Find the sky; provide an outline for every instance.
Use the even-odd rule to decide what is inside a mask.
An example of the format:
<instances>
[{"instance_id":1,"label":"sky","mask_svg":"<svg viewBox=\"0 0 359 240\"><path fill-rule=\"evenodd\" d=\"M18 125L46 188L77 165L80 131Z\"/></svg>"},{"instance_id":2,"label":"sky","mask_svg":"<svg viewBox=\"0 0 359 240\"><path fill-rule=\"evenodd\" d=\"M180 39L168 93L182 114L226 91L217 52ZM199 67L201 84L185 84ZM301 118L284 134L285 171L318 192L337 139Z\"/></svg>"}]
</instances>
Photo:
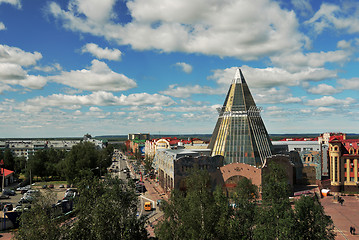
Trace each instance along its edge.
<instances>
[{"instance_id":1,"label":"sky","mask_svg":"<svg viewBox=\"0 0 359 240\"><path fill-rule=\"evenodd\" d=\"M212 134L218 115L217 108L222 106L237 67L241 69L257 105L262 108L261 114L269 134L341 132L348 133L359 133L359 53L359 2L352 0L323 1L316 0L102 0L0 0L0 138L55 137L80 137L87 133L93 136L135 133L168 134Z\"/></svg>"}]
</instances>

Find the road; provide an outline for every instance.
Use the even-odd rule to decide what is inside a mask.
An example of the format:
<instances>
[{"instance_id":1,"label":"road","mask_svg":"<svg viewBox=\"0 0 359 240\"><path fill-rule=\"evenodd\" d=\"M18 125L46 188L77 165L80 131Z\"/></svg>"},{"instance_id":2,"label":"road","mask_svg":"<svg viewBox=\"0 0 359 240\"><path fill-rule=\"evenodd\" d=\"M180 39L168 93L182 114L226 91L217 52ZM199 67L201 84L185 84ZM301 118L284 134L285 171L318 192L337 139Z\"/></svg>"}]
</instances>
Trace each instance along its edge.
<instances>
[{"instance_id":1,"label":"road","mask_svg":"<svg viewBox=\"0 0 359 240\"><path fill-rule=\"evenodd\" d=\"M146 228L151 236L154 236L154 232L153 230L154 226L163 215L162 211L156 205L158 199L166 199L165 194L160 191L160 187L158 185L154 180L150 179L144 179L143 185L148 190L142 193L138 193L139 197L138 206L138 217L144 217L147 219L147 223ZM113 156L113 160L112 164L109 169L111 169L113 177L117 177L125 181L129 180L127 176L129 174L132 179L139 179L141 176L137 173L136 175L135 169L139 172L144 172L144 166L136 166L134 161L129 160L124 154L119 151L115 149ZM144 203L148 201L152 203L152 211L144 211ZM123 171L124 169L128 169L129 171L128 173Z\"/></svg>"}]
</instances>

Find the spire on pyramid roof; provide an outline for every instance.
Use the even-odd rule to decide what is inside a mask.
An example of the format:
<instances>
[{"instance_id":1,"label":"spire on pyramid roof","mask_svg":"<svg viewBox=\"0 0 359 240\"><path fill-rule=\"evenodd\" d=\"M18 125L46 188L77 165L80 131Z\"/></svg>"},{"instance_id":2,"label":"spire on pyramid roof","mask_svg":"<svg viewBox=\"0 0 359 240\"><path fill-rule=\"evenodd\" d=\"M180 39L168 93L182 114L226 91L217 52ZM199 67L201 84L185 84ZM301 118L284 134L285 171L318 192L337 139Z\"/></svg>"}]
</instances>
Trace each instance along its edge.
<instances>
[{"instance_id":1,"label":"spire on pyramid roof","mask_svg":"<svg viewBox=\"0 0 359 240\"><path fill-rule=\"evenodd\" d=\"M245 83L245 81L244 77L240 68L238 68L237 67L236 72L232 81L232 83Z\"/></svg>"}]
</instances>

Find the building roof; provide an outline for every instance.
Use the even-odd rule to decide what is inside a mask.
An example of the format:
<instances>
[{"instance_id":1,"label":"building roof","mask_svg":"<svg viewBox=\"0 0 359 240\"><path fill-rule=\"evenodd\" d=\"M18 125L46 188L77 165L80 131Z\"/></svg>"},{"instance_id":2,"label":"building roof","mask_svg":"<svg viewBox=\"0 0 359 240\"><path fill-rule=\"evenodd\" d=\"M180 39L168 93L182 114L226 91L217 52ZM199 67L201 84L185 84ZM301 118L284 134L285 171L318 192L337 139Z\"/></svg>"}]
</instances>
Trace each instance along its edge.
<instances>
[{"instance_id":1,"label":"building roof","mask_svg":"<svg viewBox=\"0 0 359 240\"><path fill-rule=\"evenodd\" d=\"M1 168L0 169L0 176L2 177L3 176L3 172L5 172L5 177L6 177L12 174L13 173L15 172L7 169Z\"/></svg>"}]
</instances>

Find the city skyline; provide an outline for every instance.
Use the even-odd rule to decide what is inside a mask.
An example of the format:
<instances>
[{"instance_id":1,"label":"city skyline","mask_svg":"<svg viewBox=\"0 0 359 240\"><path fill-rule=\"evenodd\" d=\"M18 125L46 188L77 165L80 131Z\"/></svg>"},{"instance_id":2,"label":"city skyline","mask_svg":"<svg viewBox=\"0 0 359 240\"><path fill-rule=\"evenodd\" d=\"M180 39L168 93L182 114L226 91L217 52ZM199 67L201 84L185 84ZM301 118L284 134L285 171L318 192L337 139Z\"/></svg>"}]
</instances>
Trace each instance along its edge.
<instances>
[{"instance_id":1,"label":"city skyline","mask_svg":"<svg viewBox=\"0 0 359 240\"><path fill-rule=\"evenodd\" d=\"M89 133L94 136L105 135L123 135L136 132L148 132L152 134L212 134L218 117L217 108L221 107L237 68L241 68L257 106L263 108L261 115L269 134L313 133L334 132L359 133L358 93L359 89L358 65L359 27L359 3L351 1L315 1L303 0L281 1L259 0L252 1L206 0L138 0L126 1L106 0L102 1L90 0L42 1L0 0L0 134L1 138L32 137L77 137Z\"/></svg>"}]
</instances>

